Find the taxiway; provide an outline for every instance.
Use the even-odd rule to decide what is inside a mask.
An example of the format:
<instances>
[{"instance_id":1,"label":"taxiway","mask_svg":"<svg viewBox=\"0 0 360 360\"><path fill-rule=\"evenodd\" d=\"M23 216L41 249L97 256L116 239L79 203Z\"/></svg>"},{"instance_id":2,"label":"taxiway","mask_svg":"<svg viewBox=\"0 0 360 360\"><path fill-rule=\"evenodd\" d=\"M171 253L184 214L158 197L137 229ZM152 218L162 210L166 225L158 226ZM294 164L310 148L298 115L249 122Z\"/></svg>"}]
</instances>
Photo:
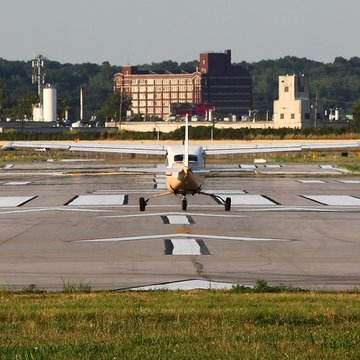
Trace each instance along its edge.
<instances>
[{"instance_id":1,"label":"taxiway","mask_svg":"<svg viewBox=\"0 0 360 360\"><path fill-rule=\"evenodd\" d=\"M138 211L138 198L163 191L165 186L163 176L118 173L119 164L80 161L8 165L0 170L0 287L18 289L34 284L41 289L60 290L65 282L85 283L96 289L124 289L165 284L172 289L177 282L194 283L205 282L206 286L241 284L253 285L259 278L269 283L320 289L346 289L360 286L360 177L349 177L336 167L316 165L257 165L257 174L244 176L236 173L206 179L207 190L232 198L232 210L227 212L210 197L196 195L188 198L188 211L181 211L180 200L174 196L159 198L149 203L144 214Z\"/></svg>"}]
</instances>

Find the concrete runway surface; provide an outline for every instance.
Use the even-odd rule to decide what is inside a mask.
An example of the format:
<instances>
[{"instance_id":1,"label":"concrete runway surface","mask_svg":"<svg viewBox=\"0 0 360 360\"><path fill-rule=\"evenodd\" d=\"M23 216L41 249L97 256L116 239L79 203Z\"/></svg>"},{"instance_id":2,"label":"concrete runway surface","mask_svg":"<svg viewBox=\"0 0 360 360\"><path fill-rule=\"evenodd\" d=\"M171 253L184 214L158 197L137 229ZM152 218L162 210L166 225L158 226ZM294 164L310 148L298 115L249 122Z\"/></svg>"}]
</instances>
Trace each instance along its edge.
<instances>
[{"instance_id":1,"label":"concrete runway surface","mask_svg":"<svg viewBox=\"0 0 360 360\"><path fill-rule=\"evenodd\" d=\"M168 288L229 287L233 284L254 285L259 278L269 283L320 289L348 289L360 286L360 177L348 177L334 166L310 164L257 165L257 174L244 176L236 173L206 179L206 190L232 198L232 210L227 212L210 197L196 195L188 197L188 211L181 211L180 199L175 196L162 197L150 202L144 213L139 212L137 198L163 192L165 177L151 174L141 175L118 173L119 164L94 161L50 161L45 163L8 164L0 170L0 288L20 289L35 284L39 289L60 290L66 283L87 284L94 289L122 289L164 285Z\"/></svg>"}]
</instances>

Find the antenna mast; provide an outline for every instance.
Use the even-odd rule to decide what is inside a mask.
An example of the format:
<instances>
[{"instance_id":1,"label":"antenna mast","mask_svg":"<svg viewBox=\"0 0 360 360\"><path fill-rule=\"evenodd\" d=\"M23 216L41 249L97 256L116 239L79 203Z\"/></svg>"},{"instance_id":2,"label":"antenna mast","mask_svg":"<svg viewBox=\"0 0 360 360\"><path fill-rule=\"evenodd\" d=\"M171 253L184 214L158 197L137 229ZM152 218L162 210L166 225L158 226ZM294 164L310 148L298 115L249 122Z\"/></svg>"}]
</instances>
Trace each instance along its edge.
<instances>
[{"instance_id":1,"label":"antenna mast","mask_svg":"<svg viewBox=\"0 0 360 360\"><path fill-rule=\"evenodd\" d=\"M44 62L45 58L41 55L39 55L34 59L32 61L33 74L32 77L32 84L37 84L38 88L38 94L40 102L40 106L42 106L42 91L44 86L45 80L44 66Z\"/></svg>"}]
</instances>

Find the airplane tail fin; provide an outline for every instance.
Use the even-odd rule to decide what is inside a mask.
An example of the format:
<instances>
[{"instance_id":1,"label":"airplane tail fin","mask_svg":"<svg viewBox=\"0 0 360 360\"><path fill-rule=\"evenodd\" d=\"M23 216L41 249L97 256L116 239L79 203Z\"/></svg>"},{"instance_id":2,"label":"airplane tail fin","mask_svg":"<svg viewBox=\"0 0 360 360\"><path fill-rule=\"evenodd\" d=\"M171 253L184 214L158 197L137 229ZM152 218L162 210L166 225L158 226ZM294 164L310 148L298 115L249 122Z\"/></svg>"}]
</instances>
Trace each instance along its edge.
<instances>
[{"instance_id":1,"label":"airplane tail fin","mask_svg":"<svg viewBox=\"0 0 360 360\"><path fill-rule=\"evenodd\" d=\"M185 131L184 152L184 164L187 168L189 165L189 140L188 123L188 114L186 114L185 119Z\"/></svg>"}]
</instances>

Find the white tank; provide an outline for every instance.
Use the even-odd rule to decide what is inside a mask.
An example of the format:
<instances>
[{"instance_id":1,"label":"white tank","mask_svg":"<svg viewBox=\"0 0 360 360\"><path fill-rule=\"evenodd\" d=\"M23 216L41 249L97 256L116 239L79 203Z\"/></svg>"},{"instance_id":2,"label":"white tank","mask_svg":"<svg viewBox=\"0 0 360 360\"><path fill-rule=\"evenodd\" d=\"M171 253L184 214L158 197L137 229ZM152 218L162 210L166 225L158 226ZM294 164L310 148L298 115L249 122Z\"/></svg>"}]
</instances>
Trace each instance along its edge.
<instances>
[{"instance_id":1,"label":"white tank","mask_svg":"<svg viewBox=\"0 0 360 360\"><path fill-rule=\"evenodd\" d=\"M58 120L57 119L57 93L55 88L48 84L43 89L43 121L49 122Z\"/></svg>"},{"instance_id":2,"label":"white tank","mask_svg":"<svg viewBox=\"0 0 360 360\"><path fill-rule=\"evenodd\" d=\"M33 121L42 121L43 119L43 110L40 104L37 104L33 106Z\"/></svg>"}]
</instances>

